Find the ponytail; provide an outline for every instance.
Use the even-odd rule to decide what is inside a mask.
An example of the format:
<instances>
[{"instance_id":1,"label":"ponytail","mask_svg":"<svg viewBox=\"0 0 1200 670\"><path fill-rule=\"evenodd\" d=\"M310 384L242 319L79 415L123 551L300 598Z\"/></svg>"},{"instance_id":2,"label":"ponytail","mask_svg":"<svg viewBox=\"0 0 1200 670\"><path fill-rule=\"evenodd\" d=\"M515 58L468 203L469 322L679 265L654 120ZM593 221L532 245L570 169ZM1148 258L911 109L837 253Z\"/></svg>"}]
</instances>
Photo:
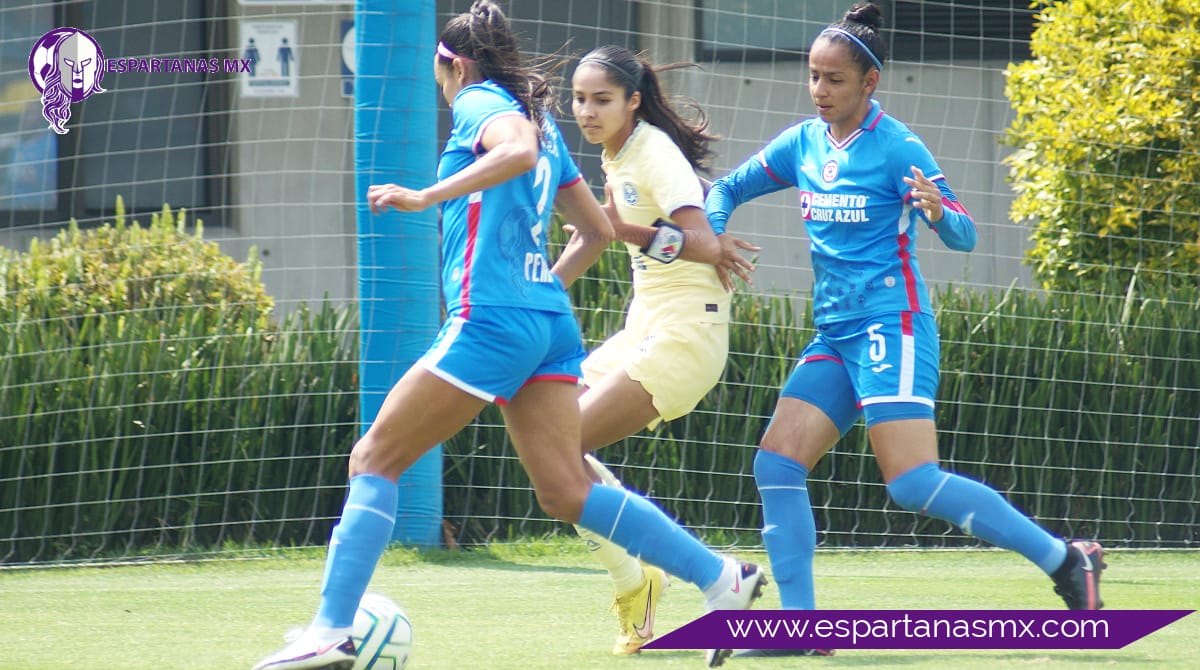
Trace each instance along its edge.
<instances>
[{"instance_id":1,"label":"ponytail","mask_svg":"<svg viewBox=\"0 0 1200 670\"><path fill-rule=\"evenodd\" d=\"M675 63L655 67L640 56L623 47L611 45L597 48L580 59L579 66L592 65L603 67L613 82L623 87L628 99L635 91L641 93L641 102L636 115L664 131L679 148L695 170L708 172L711 159L716 155L709 147L710 142L718 140L718 136L708 134L708 118L699 106L689 101L684 103L694 111L690 119L685 118L676 111L663 92L657 73L687 67L695 67L693 63Z\"/></svg>"},{"instance_id":2,"label":"ponytail","mask_svg":"<svg viewBox=\"0 0 1200 670\"><path fill-rule=\"evenodd\" d=\"M449 64L455 54L475 62L481 76L502 87L519 102L540 133L546 114L557 109L557 101L549 78L536 67L525 63L520 50L519 42L502 10L491 0L475 0L468 11L450 20L442 31L439 41L452 54L448 56L439 49L438 62L442 65Z\"/></svg>"}]
</instances>

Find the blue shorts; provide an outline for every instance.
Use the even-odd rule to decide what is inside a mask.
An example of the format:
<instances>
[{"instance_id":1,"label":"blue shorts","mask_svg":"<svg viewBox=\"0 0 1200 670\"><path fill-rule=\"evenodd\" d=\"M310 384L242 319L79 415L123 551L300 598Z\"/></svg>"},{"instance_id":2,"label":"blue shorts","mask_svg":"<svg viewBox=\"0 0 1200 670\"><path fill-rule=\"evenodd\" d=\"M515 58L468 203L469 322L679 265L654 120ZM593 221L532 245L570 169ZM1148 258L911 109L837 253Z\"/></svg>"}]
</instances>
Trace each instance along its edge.
<instances>
[{"instance_id":1,"label":"blue shorts","mask_svg":"<svg viewBox=\"0 0 1200 670\"><path fill-rule=\"evenodd\" d=\"M868 426L884 421L934 417L934 406L939 380L940 344L934 317L926 313L900 312L868 318L864 320L823 325L802 353L796 367L785 384L781 395L802 400L818 407L836 424L843 435L864 414Z\"/></svg>"},{"instance_id":2,"label":"blue shorts","mask_svg":"<svg viewBox=\"0 0 1200 670\"><path fill-rule=\"evenodd\" d=\"M464 391L485 401L505 404L526 384L536 381L556 380L576 384L581 376L580 366L585 356L578 324L573 314L505 307L473 306L468 320L454 316L445 322L433 345L418 362L424 369Z\"/></svg>"}]
</instances>

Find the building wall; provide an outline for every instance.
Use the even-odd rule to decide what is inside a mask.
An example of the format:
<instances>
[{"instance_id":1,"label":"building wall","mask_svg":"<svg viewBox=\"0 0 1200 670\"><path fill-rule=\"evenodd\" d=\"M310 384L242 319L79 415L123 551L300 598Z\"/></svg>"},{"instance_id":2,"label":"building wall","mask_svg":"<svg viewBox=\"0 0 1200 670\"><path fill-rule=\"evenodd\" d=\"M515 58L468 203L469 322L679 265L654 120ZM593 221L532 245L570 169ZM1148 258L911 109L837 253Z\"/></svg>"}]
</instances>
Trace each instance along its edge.
<instances>
[{"instance_id":1,"label":"building wall","mask_svg":"<svg viewBox=\"0 0 1200 670\"><path fill-rule=\"evenodd\" d=\"M335 299L354 299L356 288L352 164L352 105L337 92L336 59L307 56L301 64L304 83L300 100L238 99L235 132L237 150L237 224L224 244L238 258L254 243L264 254L265 282L281 304L320 298L326 292ZM1003 62L971 66L889 64L877 96L887 111L909 125L927 142L953 187L979 225L979 245L971 255L947 250L930 230L919 237L921 267L931 284L950 282L999 287L1031 285L1030 271L1021 261L1028 231L1006 220L1013 195L1000 160L1007 150L997 140L1010 115L1003 93ZM723 137L713 175L722 176L785 127L812 114L803 60L772 64L732 63L666 75L674 91L696 100L709 114L713 129ZM513 11L514 25L540 52L554 51L569 38L572 52L581 53L598 44L630 42L625 26L638 21L643 39L627 45L646 50L658 63L694 59L694 22L688 0L677 0L678 8L661 2L642 4L634 13L631 3L548 3L535 16ZM738 211L733 229L764 246L755 283L768 290L807 290L812 281L806 235L795 217L794 191L769 196ZM582 142L564 104L563 130L591 185L600 188L599 149ZM339 21L323 14L301 18L301 31L307 43L329 43ZM272 121L281 112L290 111L290 127L316 126L323 141L297 142L288 140L289 127ZM278 172L278 166L340 165L339 174ZM443 2L439 4L439 23L462 6ZM593 26L586 30L567 30L567 24L586 20ZM442 135L448 129L443 108Z\"/></svg>"},{"instance_id":2,"label":"building wall","mask_svg":"<svg viewBox=\"0 0 1200 670\"><path fill-rule=\"evenodd\" d=\"M237 22L257 18L298 21L300 92L295 98L245 98L232 91L228 130L230 199L225 225L206 227L206 236L217 240L225 252L241 260L255 247L264 265L263 281L283 312L302 301L353 300L356 295L355 195L353 184L353 100L340 95L341 21L353 18L353 5L246 5L226 0L225 49L239 51ZM947 251L928 232L920 238L922 268L932 283L949 281L1001 287L1031 284L1029 271L1021 262L1027 231L1006 221L1012 197L1000 160L1005 151L997 140L1010 115L1003 93L1003 62L969 66L888 64L878 95L885 109L920 133L940 162L952 185L979 225L979 248L971 255ZM731 62L666 75L668 87L699 102L710 115L713 130L724 136L714 174L721 176L787 126L811 114L803 60L770 64ZM610 41L645 50L657 63L695 59L693 0L659 0L655 2L573 0L568 2L515 2L510 16L530 47L542 52L557 52L569 38L568 52L576 55ZM806 290L811 284L806 237L795 217L794 194L786 192L758 200L735 214L732 230L763 245L756 285L764 290ZM591 185L600 188L599 148L583 143L565 105L561 126ZM0 229L0 245L24 249L32 237L53 235L53 227ZM465 0L439 0L438 25L470 4Z\"/></svg>"},{"instance_id":3,"label":"building wall","mask_svg":"<svg viewBox=\"0 0 1200 670\"><path fill-rule=\"evenodd\" d=\"M1031 285L1030 271L1020 261L1026 245L1027 230L1008 221L1008 208L1014 196L1005 179L1006 169L1000 161L1006 151L997 140L1007 121L1008 106L1003 97L1003 65L966 71L942 65L889 64L877 95L884 110L909 125L929 146L953 189L975 219L980 237L975 253L967 254L947 250L930 230L922 230L918 240L921 268L930 283L957 282L986 286ZM726 174L785 128L812 115L804 62L770 65L754 64L718 65L710 72L682 76L677 88L701 103L709 114L713 130L727 138L717 146L720 154L714 174ZM764 245L756 281L760 288L807 289L813 279L809 270L808 240L796 216L794 189L757 200L735 212L730 229Z\"/></svg>"},{"instance_id":4,"label":"building wall","mask_svg":"<svg viewBox=\"0 0 1200 670\"><path fill-rule=\"evenodd\" d=\"M971 255L947 250L928 229L917 238L922 271L931 284L950 282L999 287L1032 285L1030 270L1021 262L1029 231L1008 221L1008 209L1014 197L1001 158L1009 151L998 141L1012 114L1004 94L1004 62L986 62L957 67L947 63L914 64L888 63L876 95L885 111L909 125L928 145L958 196L977 222L979 242ZM772 63L729 62L665 74L671 89L698 102L708 114L713 131L725 138L718 145L714 176L726 174L785 128L814 114L807 88L807 65L803 60ZM795 191L783 191L739 208L729 228L764 246L755 280L758 288L783 291L808 289L812 282L808 246L802 223L795 218ZM693 0L662 0L642 6L643 48L656 63L683 61L695 58Z\"/></svg>"},{"instance_id":5,"label":"building wall","mask_svg":"<svg viewBox=\"0 0 1200 670\"><path fill-rule=\"evenodd\" d=\"M353 18L353 3L341 7L245 6L229 0L231 23L246 19L285 19L298 21L300 92L296 98L252 98L234 95L230 135L233 180L230 227L211 231L209 236L219 239L222 249L239 260L255 245L262 261L264 283L283 311L300 301L317 302L327 295L338 302L356 297L356 257L353 163L353 99L341 95L341 20ZM238 50L238 32L235 25L229 30L230 50Z\"/></svg>"}]
</instances>

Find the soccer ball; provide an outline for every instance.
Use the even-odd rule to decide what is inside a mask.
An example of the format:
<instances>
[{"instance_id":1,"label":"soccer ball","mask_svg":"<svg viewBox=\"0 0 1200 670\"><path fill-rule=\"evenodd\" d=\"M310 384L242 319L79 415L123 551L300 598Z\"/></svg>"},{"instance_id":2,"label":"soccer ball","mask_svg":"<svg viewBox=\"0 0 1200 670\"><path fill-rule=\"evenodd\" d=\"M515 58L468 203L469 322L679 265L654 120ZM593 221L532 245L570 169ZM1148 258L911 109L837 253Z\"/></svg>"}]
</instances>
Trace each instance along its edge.
<instances>
[{"instance_id":1,"label":"soccer ball","mask_svg":"<svg viewBox=\"0 0 1200 670\"><path fill-rule=\"evenodd\" d=\"M357 659L352 670L402 670L410 657L413 641L413 630L407 615L398 605L386 596L378 593L366 593L361 600L353 624L352 636L357 652Z\"/></svg>"}]
</instances>

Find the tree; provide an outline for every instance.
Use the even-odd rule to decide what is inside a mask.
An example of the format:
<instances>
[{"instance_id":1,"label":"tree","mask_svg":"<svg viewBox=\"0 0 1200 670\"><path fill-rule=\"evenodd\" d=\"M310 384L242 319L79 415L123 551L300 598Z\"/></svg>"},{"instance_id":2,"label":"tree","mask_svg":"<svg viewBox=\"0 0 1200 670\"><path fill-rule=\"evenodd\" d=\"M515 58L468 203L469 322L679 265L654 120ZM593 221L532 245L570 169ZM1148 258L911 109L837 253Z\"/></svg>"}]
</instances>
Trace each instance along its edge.
<instances>
[{"instance_id":1,"label":"tree","mask_svg":"<svg viewBox=\"0 0 1200 670\"><path fill-rule=\"evenodd\" d=\"M1017 150L1005 159L1017 195L1009 217L1034 226L1027 258L1045 288L1060 290L1096 289L1112 281L1127 283L1136 271L1139 284L1170 287L1198 281L1200 270L1200 0L1071 0L1041 4L1031 43L1032 59L1008 67L1006 93L1016 114L1003 141Z\"/></svg>"}]
</instances>

